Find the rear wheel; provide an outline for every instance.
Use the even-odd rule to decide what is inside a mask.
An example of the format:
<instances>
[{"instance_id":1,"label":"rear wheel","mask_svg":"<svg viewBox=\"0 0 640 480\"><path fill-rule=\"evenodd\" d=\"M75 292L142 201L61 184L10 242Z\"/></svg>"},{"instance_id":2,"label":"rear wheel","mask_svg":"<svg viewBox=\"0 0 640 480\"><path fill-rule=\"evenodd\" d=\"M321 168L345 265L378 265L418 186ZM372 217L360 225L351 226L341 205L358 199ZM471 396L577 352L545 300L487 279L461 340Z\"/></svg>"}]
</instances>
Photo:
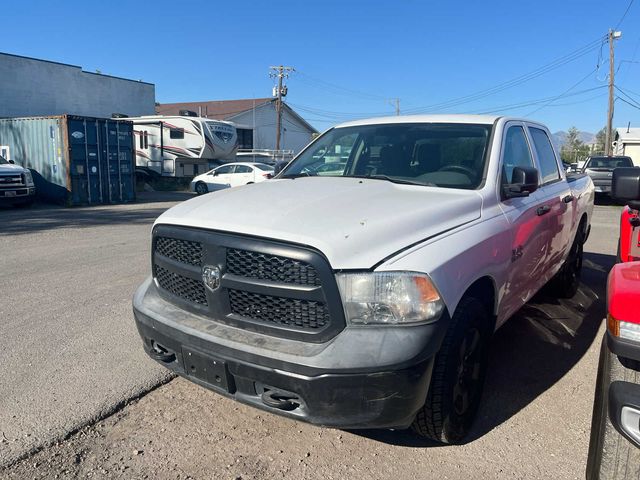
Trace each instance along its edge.
<instances>
[{"instance_id":1,"label":"rear wheel","mask_svg":"<svg viewBox=\"0 0 640 480\"><path fill-rule=\"evenodd\" d=\"M467 297L462 299L453 316L442 346L435 359L431 381L425 405L418 412L412 426L413 430L421 435L443 443L461 443L468 433L475 418L480 402L486 370L491 330L490 316L484 304L474 297Z\"/></svg>"},{"instance_id":2,"label":"rear wheel","mask_svg":"<svg viewBox=\"0 0 640 480\"><path fill-rule=\"evenodd\" d=\"M197 182L195 186L195 190L198 195L200 195L208 193L208 189L206 184L203 182Z\"/></svg>"},{"instance_id":3,"label":"rear wheel","mask_svg":"<svg viewBox=\"0 0 640 480\"><path fill-rule=\"evenodd\" d=\"M583 260L583 238L582 227L580 227L577 233L568 256L560 270L551 281L552 292L558 297L563 298L571 298L577 293L580 283L581 272Z\"/></svg>"}]
</instances>

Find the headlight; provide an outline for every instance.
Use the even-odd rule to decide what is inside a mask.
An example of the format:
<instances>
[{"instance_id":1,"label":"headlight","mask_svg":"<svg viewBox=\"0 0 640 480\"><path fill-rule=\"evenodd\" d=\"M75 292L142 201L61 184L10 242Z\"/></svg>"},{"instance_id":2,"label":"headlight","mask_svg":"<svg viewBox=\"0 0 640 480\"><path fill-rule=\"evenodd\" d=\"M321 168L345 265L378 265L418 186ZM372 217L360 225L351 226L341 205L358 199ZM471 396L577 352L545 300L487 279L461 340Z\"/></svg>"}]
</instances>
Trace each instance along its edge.
<instances>
[{"instance_id":1,"label":"headlight","mask_svg":"<svg viewBox=\"0 0 640 480\"><path fill-rule=\"evenodd\" d=\"M437 290L427 275L413 272L375 272L371 273L351 273L337 274L336 278L343 302L347 323L354 325L378 324L399 325L423 323L437 320L444 308L443 302Z\"/></svg>"},{"instance_id":2,"label":"headlight","mask_svg":"<svg viewBox=\"0 0 640 480\"><path fill-rule=\"evenodd\" d=\"M24 173L25 177L25 182L28 186L29 185L33 184L33 178L31 172L28 170L27 169Z\"/></svg>"}]
</instances>

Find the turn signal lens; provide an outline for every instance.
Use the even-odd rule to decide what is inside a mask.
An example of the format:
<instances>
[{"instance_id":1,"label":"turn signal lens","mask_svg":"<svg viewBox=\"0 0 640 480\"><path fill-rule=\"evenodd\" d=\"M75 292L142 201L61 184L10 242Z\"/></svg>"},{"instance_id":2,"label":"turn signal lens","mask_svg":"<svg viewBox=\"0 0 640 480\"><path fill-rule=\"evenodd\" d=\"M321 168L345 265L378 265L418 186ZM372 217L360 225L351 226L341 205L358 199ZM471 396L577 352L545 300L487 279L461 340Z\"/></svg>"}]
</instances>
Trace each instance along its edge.
<instances>
[{"instance_id":1,"label":"turn signal lens","mask_svg":"<svg viewBox=\"0 0 640 480\"><path fill-rule=\"evenodd\" d=\"M618 320L609 314L607 315L607 326L610 333L614 336L619 338L637 342L640 342L640 324Z\"/></svg>"},{"instance_id":2,"label":"turn signal lens","mask_svg":"<svg viewBox=\"0 0 640 480\"><path fill-rule=\"evenodd\" d=\"M444 309L444 304L437 290L428 276L420 273L408 272L374 272L370 273L343 273L335 275L342 298L348 324L355 325L383 324L390 325L398 325L424 323L437 320Z\"/></svg>"}]
</instances>

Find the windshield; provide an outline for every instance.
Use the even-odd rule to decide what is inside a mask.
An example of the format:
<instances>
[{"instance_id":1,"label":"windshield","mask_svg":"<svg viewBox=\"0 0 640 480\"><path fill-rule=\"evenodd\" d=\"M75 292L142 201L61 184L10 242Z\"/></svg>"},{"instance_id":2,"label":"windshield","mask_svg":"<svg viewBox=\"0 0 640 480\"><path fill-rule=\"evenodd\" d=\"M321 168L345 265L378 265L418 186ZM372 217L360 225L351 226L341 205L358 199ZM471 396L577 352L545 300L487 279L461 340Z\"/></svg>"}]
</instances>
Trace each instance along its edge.
<instances>
[{"instance_id":1,"label":"windshield","mask_svg":"<svg viewBox=\"0 0 640 480\"><path fill-rule=\"evenodd\" d=\"M586 168L601 168L614 169L620 167L633 167L633 163L630 157L593 157L587 162Z\"/></svg>"},{"instance_id":2,"label":"windshield","mask_svg":"<svg viewBox=\"0 0 640 480\"><path fill-rule=\"evenodd\" d=\"M395 182L452 188L475 189L481 184L484 172L491 126L472 124L423 124L393 124L356 126L332 129L322 136L297 157L282 173L281 178L304 176L337 176L378 178Z\"/></svg>"},{"instance_id":3,"label":"windshield","mask_svg":"<svg viewBox=\"0 0 640 480\"><path fill-rule=\"evenodd\" d=\"M0 156L0 164L7 164L9 163L4 157Z\"/></svg>"}]
</instances>

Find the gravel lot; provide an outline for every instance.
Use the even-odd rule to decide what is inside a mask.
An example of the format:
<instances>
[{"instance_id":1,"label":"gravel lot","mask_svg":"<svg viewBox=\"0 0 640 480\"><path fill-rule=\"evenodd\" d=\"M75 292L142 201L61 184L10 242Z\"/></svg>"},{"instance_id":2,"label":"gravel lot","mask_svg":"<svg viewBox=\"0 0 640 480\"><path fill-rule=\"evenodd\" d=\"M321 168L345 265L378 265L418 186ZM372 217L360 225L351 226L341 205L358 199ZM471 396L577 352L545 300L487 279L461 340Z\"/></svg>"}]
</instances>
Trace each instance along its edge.
<instances>
[{"instance_id":1,"label":"gravel lot","mask_svg":"<svg viewBox=\"0 0 640 480\"><path fill-rule=\"evenodd\" d=\"M619 207L597 206L585 255L584 285L573 301L561 302L539 295L494 336L489 377L479 417L468 444L449 448L433 445L408 432L372 431L349 432L310 426L245 407L177 378L119 409L125 398L134 398L166 378L141 352L130 315L129 295L147 272L147 236L151 218L168 205L150 204L130 206L133 220L120 219L115 213L106 225L83 226L81 221L33 229L13 223L1 241L23 259L0 259L1 271L9 267L11 274L0 277L0 289L14 293L0 307L2 319L11 311L11 319L0 327L0 337L9 339L11 347L3 352L0 405L0 428L8 438L0 438L0 451L5 459L24 449L26 433L40 432L30 448L53 444L0 470L0 478L207 478L249 479L298 478L318 479L359 478L584 478L598 350L603 331L605 279L614 260ZM106 277L95 302L96 274L81 274L91 269ZM102 355L103 347L120 344L117 356ZM110 409L118 412L91 425L91 421ZM23 258L39 259L37 265L27 268ZM47 273L66 266L71 270L65 274ZM48 324L68 317L73 319L49 328ZM65 348L50 350L53 340ZM54 424L58 436L45 433ZM82 428L64 441L64 433ZM92 257L90 244L101 247ZM13 448L16 437L22 450Z\"/></svg>"}]
</instances>

